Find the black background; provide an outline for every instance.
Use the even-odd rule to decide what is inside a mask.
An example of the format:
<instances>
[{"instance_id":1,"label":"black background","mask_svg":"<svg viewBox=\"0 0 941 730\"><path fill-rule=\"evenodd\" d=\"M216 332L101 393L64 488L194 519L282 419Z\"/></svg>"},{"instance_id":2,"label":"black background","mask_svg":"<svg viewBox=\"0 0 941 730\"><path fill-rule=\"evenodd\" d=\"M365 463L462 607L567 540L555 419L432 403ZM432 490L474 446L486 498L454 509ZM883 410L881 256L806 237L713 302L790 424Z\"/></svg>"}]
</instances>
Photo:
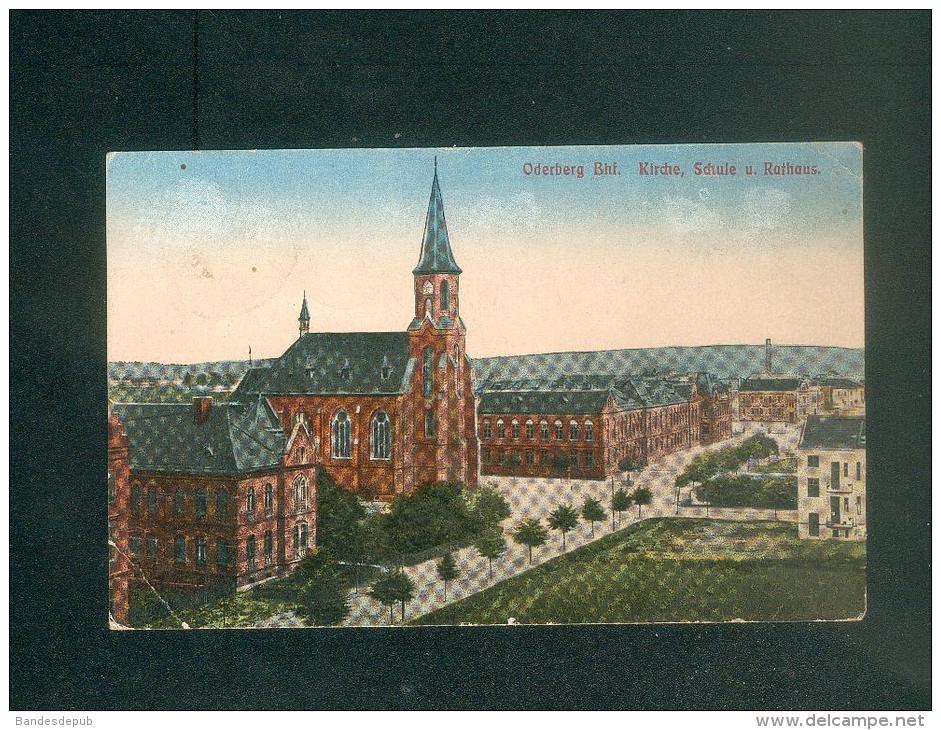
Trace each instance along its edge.
<instances>
[{"instance_id":1,"label":"black background","mask_svg":"<svg viewBox=\"0 0 941 730\"><path fill-rule=\"evenodd\" d=\"M930 13L384 13L240 13L202 12L13 12L11 16L11 480L11 705L13 709L510 708L893 709L930 707ZM119 632L107 631L106 463L105 157L109 150L768 141L857 140L864 143L869 495L869 613L861 623L370 630Z\"/></svg>"}]
</instances>

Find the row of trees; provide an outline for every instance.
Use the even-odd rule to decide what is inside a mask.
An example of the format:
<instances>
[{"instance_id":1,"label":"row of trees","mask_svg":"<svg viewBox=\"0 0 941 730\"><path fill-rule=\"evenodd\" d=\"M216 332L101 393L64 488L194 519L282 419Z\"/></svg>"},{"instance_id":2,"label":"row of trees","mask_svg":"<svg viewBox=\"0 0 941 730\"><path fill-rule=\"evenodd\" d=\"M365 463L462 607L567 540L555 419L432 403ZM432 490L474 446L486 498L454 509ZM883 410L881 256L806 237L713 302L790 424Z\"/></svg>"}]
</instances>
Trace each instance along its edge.
<instances>
[{"instance_id":1,"label":"row of trees","mask_svg":"<svg viewBox=\"0 0 941 730\"><path fill-rule=\"evenodd\" d=\"M764 434L756 434L735 445L697 455L676 479L675 484L678 489L693 483L703 483L721 474L736 471L751 459L762 459L779 453L779 447L774 439Z\"/></svg>"}]
</instances>

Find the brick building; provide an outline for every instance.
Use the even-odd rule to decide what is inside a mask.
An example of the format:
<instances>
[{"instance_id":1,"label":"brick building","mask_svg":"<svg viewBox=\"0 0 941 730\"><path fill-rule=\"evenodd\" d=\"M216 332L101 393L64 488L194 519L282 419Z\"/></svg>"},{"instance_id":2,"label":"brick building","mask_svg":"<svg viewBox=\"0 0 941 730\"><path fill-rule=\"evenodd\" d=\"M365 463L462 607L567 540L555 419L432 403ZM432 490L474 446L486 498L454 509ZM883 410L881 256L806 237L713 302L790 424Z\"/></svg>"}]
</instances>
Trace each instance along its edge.
<instances>
[{"instance_id":1,"label":"brick building","mask_svg":"<svg viewBox=\"0 0 941 730\"><path fill-rule=\"evenodd\" d=\"M685 398L666 381L654 378L626 379L614 385L605 376L587 375L569 377L543 382L490 382L484 385L478 408L478 436L481 452L481 474L544 477L566 477L599 480L622 471L621 466L625 460L644 465L673 452L698 444L700 439L700 402L694 384Z\"/></svg>"},{"instance_id":2,"label":"brick building","mask_svg":"<svg viewBox=\"0 0 941 730\"><path fill-rule=\"evenodd\" d=\"M316 514L313 449L307 426L299 424L286 434L267 401L261 397L248 404L213 404L211 398L196 398L192 404L138 404L113 406L111 443L126 441L127 482L120 475L117 503L125 511L127 553L130 557L132 583L145 576L152 585L174 592L198 589L232 589L288 573L315 542ZM122 468L120 448L109 453L109 470L119 476Z\"/></svg>"},{"instance_id":3,"label":"brick building","mask_svg":"<svg viewBox=\"0 0 941 730\"><path fill-rule=\"evenodd\" d=\"M741 421L800 423L810 415L819 413L821 409L820 387L808 378L781 376L754 376L741 381L738 391L738 416Z\"/></svg>"},{"instance_id":4,"label":"brick building","mask_svg":"<svg viewBox=\"0 0 941 730\"><path fill-rule=\"evenodd\" d=\"M798 495L799 537L813 539L826 538L864 540L866 536L866 459L865 418L861 416L827 416L811 415L802 429L798 450Z\"/></svg>"},{"instance_id":5,"label":"brick building","mask_svg":"<svg viewBox=\"0 0 941 730\"><path fill-rule=\"evenodd\" d=\"M128 620L129 598L129 583L131 572L131 565L129 557L128 531L130 488L130 468L126 433L116 413L110 410L108 422L108 519L110 617L119 624L126 624Z\"/></svg>"},{"instance_id":6,"label":"brick building","mask_svg":"<svg viewBox=\"0 0 941 730\"><path fill-rule=\"evenodd\" d=\"M700 372L686 375L671 377L670 383L678 393L688 398L697 398L700 406L699 440L704 446L730 438L732 434L732 402L730 388L721 384L709 373Z\"/></svg>"},{"instance_id":7,"label":"brick building","mask_svg":"<svg viewBox=\"0 0 941 730\"><path fill-rule=\"evenodd\" d=\"M312 436L312 459L323 466L339 484L368 499L390 500L395 494L410 493L423 484L443 480L477 484L477 458L471 366L465 350L466 329L460 315L459 269L451 249L438 177L435 169L419 261L413 272L415 304L413 318L405 331L369 333L310 333L310 314L305 294L299 315L299 339L268 367L251 368L231 396L230 402L249 402L261 396L266 397L285 432L303 423Z\"/></svg>"}]
</instances>

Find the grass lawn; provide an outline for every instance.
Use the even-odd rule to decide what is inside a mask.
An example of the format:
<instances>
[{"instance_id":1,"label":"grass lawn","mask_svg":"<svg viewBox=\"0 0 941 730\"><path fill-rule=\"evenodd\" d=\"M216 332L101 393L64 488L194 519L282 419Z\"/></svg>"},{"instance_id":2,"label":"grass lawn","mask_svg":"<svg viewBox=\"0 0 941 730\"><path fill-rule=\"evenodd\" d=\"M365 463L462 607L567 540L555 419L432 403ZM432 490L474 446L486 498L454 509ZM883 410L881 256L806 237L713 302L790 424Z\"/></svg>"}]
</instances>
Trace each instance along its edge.
<instances>
[{"instance_id":1,"label":"grass lawn","mask_svg":"<svg viewBox=\"0 0 941 730\"><path fill-rule=\"evenodd\" d=\"M250 589L230 595L217 597L192 608L174 608L178 616L192 628L249 627L276 614L294 611L301 586L292 575L279 579L274 579ZM180 628L180 624L161 607L155 604L151 593L141 591L136 594L148 602L147 611L160 617L134 624L146 628ZM359 591L368 590L367 581L376 576L373 569L362 567L358 570ZM351 569L347 568L349 587L353 585Z\"/></svg>"},{"instance_id":2,"label":"grass lawn","mask_svg":"<svg viewBox=\"0 0 941 730\"><path fill-rule=\"evenodd\" d=\"M451 623L506 624L511 617L520 623L542 623L776 620L851 619L865 612L865 543L798 540L796 525L772 522L727 522L706 519L662 518L645 521L569 553L449 606L412 620L414 625Z\"/></svg>"}]
</instances>

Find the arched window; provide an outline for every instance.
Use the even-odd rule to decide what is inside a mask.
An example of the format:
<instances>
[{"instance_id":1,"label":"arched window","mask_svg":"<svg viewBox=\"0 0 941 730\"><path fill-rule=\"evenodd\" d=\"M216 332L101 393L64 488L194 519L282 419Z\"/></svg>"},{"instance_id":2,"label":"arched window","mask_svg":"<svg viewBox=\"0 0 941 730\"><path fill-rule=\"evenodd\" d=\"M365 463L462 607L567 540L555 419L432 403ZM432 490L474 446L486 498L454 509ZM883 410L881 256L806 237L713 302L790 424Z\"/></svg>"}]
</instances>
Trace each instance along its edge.
<instances>
[{"instance_id":1,"label":"arched window","mask_svg":"<svg viewBox=\"0 0 941 730\"><path fill-rule=\"evenodd\" d=\"M520 425L518 420L514 419L511 424L511 428L512 438L517 439L520 437Z\"/></svg>"},{"instance_id":2,"label":"arched window","mask_svg":"<svg viewBox=\"0 0 941 730\"><path fill-rule=\"evenodd\" d=\"M307 479L303 476L299 476L293 481L295 509L299 510L307 507Z\"/></svg>"},{"instance_id":3,"label":"arched window","mask_svg":"<svg viewBox=\"0 0 941 730\"><path fill-rule=\"evenodd\" d=\"M340 410L335 416L332 423L331 437L331 453L334 458L351 458L351 423L348 415L344 410Z\"/></svg>"},{"instance_id":4,"label":"arched window","mask_svg":"<svg viewBox=\"0 0 941 730\"><path fill-rule=\"evenodd\" d=\"M255 495L255 487L249 487L246 494L246 506L249 517L254 517L255 507L256 502ZM178 499L182 492L178 491L177 495Z\"/></svg>"},{"instance_id":5,"label":"arched window","mask_svg":"<svg viewBox=\"0 0 941 730\"><path fill-rule=\"evenodd\" d=\"M264 489L264 511L266 516L272 514L273 510L273 485L270 483L266 483Z\"/></svg>"},{"instance_id":6,"label":"arched window","mask_svg":"<svg viewBox=\"0 0 941 730\"><path fill-rule=\"evenodd\" d=\"M391 458L391 423L389 417L385 412L380 410L374 416L372 421L371 436L372 444L371 454L373 459L387 459Z\"/></svg>"},{"instance_id":7,"label":"arched window","mask_svg":"<svg viewBox=\"0 0 941 730\"><path fill-rule=\"evenodd\" d=\"M527 420L525 425L526 437L528 439L533 439L535 431L534 430L534 423L531 419Z\"/></svg>"},{"instance_id":8,"label":"arched window","mask_svg":"<svg viewBox=\"0 0 941 730\"><path fill-rule=\"evenodd\" d=\"M249 569L254 569L256 566L256 541L254 536L249 536L246 541L246 557Z\"/></svg>"},{"instance_id":9,"label":"arched window","mask_svg":"<svg viewBox=\"0 0 941 730\"><path fill-rule=\"evenodd\" d=\"M294 545L296 557L302 557L306 554L308 546L308 525L305 523L298 523L294 529Z\"/></svg>"},{"instance_id":10,"label":"arched window","mask_svg":"<svg viewBox=\"0 0 941 730\"><path fill-rule=\"evenodd\" d=\"M429 408L425 412L425 436L432 439L435 435L435 414L434 410Z\"/></svg>"},{"instance_id":11,"label":"arched window","mask_svg":"<svg viewBox=\"0 0 941 730\"><path fill-rule=\"evenodd\" d=\"M482 427L483 438L488 439L492 438L492 429L491 424L489 420L484 420Z\"/></svg>"},{"instance_id":12,"label":"arched window","mask_svg":"<svg viewBox=\"0 0 941 730\"><path fill-rule=\"evenodd\" d=\"M569 426L569 440L579 440L579 425L575 420L571 420Z\"/></svg>"},{"instance_id":13,"label":"arched window","mask_svg":"<svg viewBox=\"0 0 941 730\"><path fill-rule=\"evenodd\" d=\"M449 285L447 279L441 282L440 291L440 309L443 311L447 311L450 307L450 298Z\"/></svg>"},{"instance_id":14,"label":"arched window","mask_svg":"<svg viewBox=\"0 0 941 730\"><path fill-rule=\"evenodd\" d=\"M174 503L175 513L179 516L185 515L186 505L186 500L184 491L178 488L175 493L174 498Z\"/></svg>"},{"instance_id":15,"label":"arched window","mask_svg":"<svg viewBox=\"0 0 941 730\"><path fill-rule=\"evenodd\" d=\"M585 441L593 441L594 437L594 429L593 422L588 419L585 423Z\"/></svg>"},{"instance_id":16,"label":"arched window","mask_svg":"<svg viewBox=\"0 0 941 730\"><path fill-rule=\"evenodd\" d=\"M563 440L563 425L560 419L554 422L555 440Z\"/></svg>"},{"instance_id":17,"label":"arched window","mask_svg":"<svg viewBox=\"0 0 941 730\"><path fill-rule=\"evenodd\" d=\"M228 492L224 489L219 489L216 494L216 514L218 519L223 520L227 518L228 510Z\"/></svg>"},{"instance_id":18,"label":"arched window","mask_svg":"<svg viewBox=\"0 0 941 730\"><path fill-rule=\"evenodd\" d=\"M434 379L433 356L433 351L431 346L426 346L423 351L423 393L425 397L430 397L433 392Z\"/></svg>"},{"instance_id":19,"label":"arched window","mask_svg":"<svg viewBox=\"0 0 941 730\"><path fill-rule=\"evenodd\" d=\"M271 565L273 560L273 534L270 530L265 532L264 537L264 564L267 566Z\"/></svg>"},{"instance_id":20,"label":"arched window","mask_svg":"<svg viewBox=\"0 0 941 730\"><path fill-rule=\"evenodd\" d=\"M549 427L547 421L543 420L540 423L540 435L543 440L549 440Z\"/></svg>"},{"instance_id":21,"label":"arched window","mask_svg":"<svg viewBox=\"0 0 941 730\"><path fill-rule=\"evenodd\" d=\"M208 491L205 489L199 489L196 493L196 517L205 517L208 510Z\"/></svg>"},{"instance_id":22,"label":"arched window","mask_svg":"<svg viewBox=\"0 0 941 730\"><path fill-rule=\"evenodd\" d=\"M174 557L176 563L185 563L186 559L186 541L184 535L176 535L174 543Z\"/></svg>"},{"instance_id":23,"label":"arched window","mask_svg":"<svg viewBox=\"0 0 941 730\"><path fill-rule=\"evenodd\" d=\"M156 486L150 485L147 489L147 507L148 513L151 517L156 516L158 507L158 498Z\"/></svg>"},{"instance_id":24,"label":"arched window","mask_svg":"<svg viewBox=\"0 0 941 730\"><path fill-rule=\"evenodd\" d=\"M138 515L140 511L140 507L142 496L142 487L138 484L133 484L131 491L131 513L134 515Z\"/></svg>"},{"instance_id":25,"label":"arched window","mask_svg":"<svg viewBox=\"0 0 941 730\"><path fill-rule=\"evenodd\" d=\"M497 421L497 438L505 438L506 433L504 421L501 419Z\"/></svg>"}]
</instances>

